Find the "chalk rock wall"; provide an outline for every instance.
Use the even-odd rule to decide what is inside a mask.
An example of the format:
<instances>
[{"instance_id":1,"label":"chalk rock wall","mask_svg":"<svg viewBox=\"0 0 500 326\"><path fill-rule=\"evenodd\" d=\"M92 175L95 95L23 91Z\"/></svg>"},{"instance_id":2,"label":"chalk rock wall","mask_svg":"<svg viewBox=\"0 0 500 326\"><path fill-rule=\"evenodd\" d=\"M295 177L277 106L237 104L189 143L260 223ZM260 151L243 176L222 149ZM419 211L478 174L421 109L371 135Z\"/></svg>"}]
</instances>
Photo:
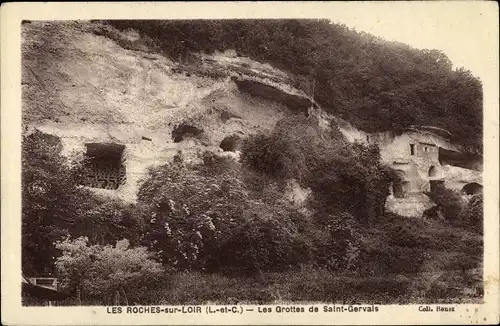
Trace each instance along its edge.
<instances>
[{"instance_id":1,"label":"chalk rock wall","mask_svg":"<svg viewBox=\"0 0 500 326\"><path fill-rule=\"evenodd\" d=\"M203 151L223 152L218 146L224 138L231 135L245 136L258 132L271 131L278 120L293 113L285 103L239 90L230 75L215 78L178 71L176 63L160 55L124 48L116 42L96 32L96 26L89 22L33 22L23 25L22 60L22 117L27 133L36 129L60 137L64 146L63 154L71 159L85 153L86 143L115 143L125 145L123 156L128 181L116 190L95 189L100 193L121 198L128 201L134 201L139 187L149 168L170 162L179 149L187 161L200 161ZM241 81L247 77L262 84L269 80L272 73L276 73L272 86L275 92L288 92L287 88L280 83L286 76L262 64L255 64L250 66L254 75L250 77L240 73L239 77ZM173 140L172 131L184 122L203 131L196 137L186 137L180 141ZM218 54L209 65L226 64L224 54ZM291 95L282 95L287 99L301 93L297 91ZM256 75L260 70L263 74L260 81ZM232 68L238 61L230 60ZM131 39L127 33L123 38Z\"/></svg>"},{"instance_id":2,"label":"chalk rock wall","mask_svg":"<svg viewBox=\"0 0 500 326\"><path fill-rule=\"evenodd\" d=\"M468 184L475 183L481 185L483 184L482 173L481 171L472 170L448 165L444 165L443 168L444 173L446 176L444 183L445 187L459 191L460 191Z\"/></svg>"}]
</instances>

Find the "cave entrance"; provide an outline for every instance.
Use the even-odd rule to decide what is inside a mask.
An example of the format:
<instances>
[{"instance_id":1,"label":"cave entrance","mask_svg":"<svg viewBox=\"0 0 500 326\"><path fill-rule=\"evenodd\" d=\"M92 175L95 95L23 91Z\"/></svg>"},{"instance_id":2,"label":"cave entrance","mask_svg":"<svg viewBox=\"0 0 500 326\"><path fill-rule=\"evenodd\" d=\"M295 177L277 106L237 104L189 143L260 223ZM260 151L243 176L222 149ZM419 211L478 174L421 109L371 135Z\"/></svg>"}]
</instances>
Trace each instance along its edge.
<instances>
[{"instance_id":1,"label":"cave entrance","mask_svg":"<svg viewBox=\"0 0 500 326\"><path fill-rule=\"evenodd\" d=\"M393 193L394 197L399 198L403 198L404 196L403 188L401 183L396 182L396 183L393 184Z\"/></svg>"},{"instance_id":2,"label":"cave entrance","mask_svg":"<svg viewBox=\"0 0 500 326\"><path fill-rule=\"evenodd\" d=\"M224 138L221 142L219 147L224 151L230 151L234 152L238 150L239 148L240 137L236 135L231 135L233 136L228 136Z\"/></svg>"},{"instance_id":3,"label":"cave entrance","mask_svg":"<svg viewBox=\"0 0 500 326\"><path fill-rule=\"evenodd\" d=\"M85 178L84 185L94 188L99 188L113 190L118 189L120 185L124 184L126 180L126 170L123 164L123 151L125 147L124 145L109 143L88 143L86 152L85 167Z\"/></svg>"},{"instance_id":4,"label":"cave entrance","mask_svg":"<svg viewBox=\"0 0 500 326\"><path fill-rule=\"evenodd\" d=\"M172 130L172 138L175 143L177 143L183 141L185 137L195 136L193 137L195 137L199 135L203 132L203 130L192 125L186 124L187 123L182 123Z\"/></svg>"},{"instance_id":5,"label":"cave entrance","mask_svg":"<svg viewBox=\"0 0 500 326\"><path fill-rule=\"evenodd\" d=\"M430 191L433 192L437 191L437 189L445 187L444 186L444 180L430 180Z\"/></svg>"},{"instance_id":6,"label":"cave entrance","mask_svg":"<svg viewBox=\"0 0 500 326\"><path fill-rule=\"evenodd\" d=\"M395 182L393 185L393 194L395 198L403 198L405 197L405 193L409 193L411 190L411 183L408 181L404 181L400 182Z\"/></svg>"},{"instance_id":7,"label":"cave entrance","mask_svg":"<svg viewBox=\"0 0 500 326\"><path fill-rule=\"evenodd\" d=\"M472 195L480 193L483 191L483 186L477 183L468 183L470 184L466 184L462 189L462 192L468 195Z\"/></svg>"},{"instance_id":8,"label":"cave entrance","mask_svg":"<svg viewBox=\"0 0 500 326\"><path fill-rule=\"evenodd\" d=\"M398 180L394 182L393 183L393 189L392 189L394 197L399 198L403 198L405 193L409 191L410 187L410 183L409 181L405 181L406 177L407 176L405 172L401 170L397 170L395 171L398 176Z\"/></svg>"}]
</instances>

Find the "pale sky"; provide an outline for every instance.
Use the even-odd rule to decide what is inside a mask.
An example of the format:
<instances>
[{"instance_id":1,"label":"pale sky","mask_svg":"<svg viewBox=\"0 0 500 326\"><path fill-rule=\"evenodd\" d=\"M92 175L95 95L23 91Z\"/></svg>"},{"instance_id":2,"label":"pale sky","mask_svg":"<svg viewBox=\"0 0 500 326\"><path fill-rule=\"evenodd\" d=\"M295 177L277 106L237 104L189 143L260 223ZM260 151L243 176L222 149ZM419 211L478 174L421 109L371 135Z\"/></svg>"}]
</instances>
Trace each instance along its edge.
<instances>
[{"instance_id":1,"label":"pale sky","mask_svg":"<svg viewBox=\"0 0 500 326\"><path fill-rule=\"evenodd\" d=\"M359 31L364 31L391 41L397 41L405 43L417 48L438 49L443 51L450 59L456 67L466 67L482 80L491 72L493 60L498 62L498 24L491 24L498 12L494 2L487 3L469 2L403 2L399 3L377 2L363 3L359 6L337 3L338 10L328 16L334 23L342 23ZM493 47L497 51L492 51Z\"/></svg>"}]
</instances>

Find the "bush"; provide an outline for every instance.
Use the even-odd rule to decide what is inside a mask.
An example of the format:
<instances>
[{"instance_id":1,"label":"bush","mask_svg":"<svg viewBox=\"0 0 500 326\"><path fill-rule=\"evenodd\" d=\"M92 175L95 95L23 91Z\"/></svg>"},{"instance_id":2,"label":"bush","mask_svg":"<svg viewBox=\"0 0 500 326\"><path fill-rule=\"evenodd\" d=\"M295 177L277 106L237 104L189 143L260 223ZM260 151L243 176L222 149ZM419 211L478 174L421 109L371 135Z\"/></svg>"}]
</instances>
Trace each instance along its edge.
<instances>
[{"instance_id":1,"label":"bush","mask_svg":"<svg viewBox=\"0 0 500 326\"><path fill-rule=\"evenodd\" d=\"M460 193L458 192L441 186L436 188L432 191L428 193L429 196L436 204L441 210L444 216L448 221L456 223L462 223L461 219L464 206L464 202Z\"/></svg>"},{"instance_id":2,"label":"bush","mask_svg":"<svg viewBox=\"0 0 500 326\"><path fill-rule=\"evenodd\" d=\"M318 221L318 228L326 231L323 233L317 231L314 233L320 237L313 237L315 243L316 261L322 265L334 270L355 270L358 266L358 260L360 243L359 242L359 234L356 221L350 213L341 212L333 215L329 214L315 217Z\"/></svg>"},{"instance_id":3,"label":"bush","mask_svg":"<svg viewBox=\"0 0 500 326\"><path fill-rule=\"evenodd\" d=\"M205 267L206 263L221 237L234 224L238 223L247 206L247 195L241 181L236 178L230 173L222 172L218 174L203 173L203 169L193 169L180 165L173 164L159 167L150 171L150 177L142 186L138 194L139 203L149 207L149 225L145 234L144 242L151 248L161 251L164 264L174 265L180 268L200 268Z\"/></svg>"},{"instance_id":4,"label":"bush","mask_svg":"<svg viewBox=\"0 0 500 326\"><path fill-rule=\"evenodd\" d=\"M347 211L360 221L367 221L372 218L383 215L385 202L390 184L394 180L392 172L380 163L380 152L378 146L371 146L367 147L361 144L349 144L335 128L328 132L322 130L315 124L305 118L295 116L279 121L271 135L264 135L260 134L249 138L245 141L242 150L242 162L244 166L269 176L281 182L294 178L304 187L312 189L316 202L311 204L316 208L326 212L337 211Z\"/></svg>"},{"instance_id":5,"label":"bush","mask_svg":"<svg viewBox=\"0 0 500 326\"><path fill-rule=\"evenodd\" d=\"M268 270L286 270L297 263L293 260L297 257L294 253L296 239L298 235L297 229L295 225L291 220L286 209L282 209L278 206L270 206L264 203L252 202L248 210L243 213L241 220L228 231L218 246L216 255L211 263L211 268L216 270L222 267L242 270L246 272L256 272Z\"/></svg>"},{"instance_id":6,"label":"bush","mask_svg":"<svg viewBox=\"0 0 500 326\"><path fill-rule=\"evenodd\" d=\"M305 158L299 147L294 143L275 135L268 136L262 134L258 134L249 137L243 143L241 160L244 166L279 180L284 180L295 177L303 172L305 163Z\"/></svg>"},{"instance_id":7,"label":"bush","mask_svg":"<svg viewBox=\"0 0 500 326\"><path fill-rule=\"evenodd\" d=\"M124 238L130 239L133 243L137 243L143 230L143 222L135 215L140 211L131 206L127 205L117 200L103 199L79 185L82 175L82 162L77 158L71 165L66 158L61 155L62 147L60 138L37 131L24 136L22 146L22 230L23 271L28 275L41 275L53 273L53 257L58 256L59 252L53 245L54 241L69 235L73 237L88 236L91 243L105 244Z\"/></svg>"},{"instance_id":8,"label":"bush","mask_svg":"<svg viewBox=\"0 0 500 326\"><path fill-rule=\"evenodd\" d=\"M297 256L294 251L298 235L297 228L293 220L299 220L301 217L291 217L299 214L283 201L275 190L268 190L261 193L247 188L240 175L228 165L213 164L220 160L211 154L206 154L204 165L190 168L178 165L163 166L151 171L151 178L144 183L139 193L139 201L150 208L150 224L144 238L145 244L161 253L164 264L184 269L219 270L223 269L244 272L254 272L260 270L278 270L297 263Z\"/></svg>"},{"instance_id":9,"label":"bush","mask_svg":"<svg viewBox=\"0 0 500 326\"><path fill-rule=\"evenodd\" d=\"M299 211L285 200L278 184L270 182L260 175L237 167L235 163L206 152L203 165L188 167L177 164L171 164L151 170L150 177L141 187L138 197L141 205L149 207L145 215L149 220L143 243L153 250L160 251L164 264L182 269L247 273L284 270L302 264L314 264L326 266L331 269L340 270L355 267L358 253L356 220L348 213L323 214L323 217L310 218Z\"/></svg>"},{"instance_id":10,"label":"bush","mask_svg":"<svg viewBox=\"0 0 500 326\"><path fill-rule=\"evenodd\" d=\"M467 205L463 213L463 220L466 225L472 230L477 233L482 234L483 232L483 218L484 220L483 211L483 194L477 194L472 196Z\"/></svg>"},{"instance_id":11,"label":"bush","mask_svg":"<svg viewBox=\"0 0 500 326\"><path fill-rule=\"evenodd\" d=\"M144 289L154 286L164 271L160 263L156 262L152 254L144 247L129 248L129 243L126 239L116 242L115 246L88 245L88 238L83 237L74 240L66 239L56 243L56 248L62 251L62 255L58 257L55 264L61 277L63 288L74 293L79 290L83 300L107 298L109 304L116 293L123 294L127 301L134 300ZM107 303L101 301L101 305Z\"/></svg>"}]
</instances>

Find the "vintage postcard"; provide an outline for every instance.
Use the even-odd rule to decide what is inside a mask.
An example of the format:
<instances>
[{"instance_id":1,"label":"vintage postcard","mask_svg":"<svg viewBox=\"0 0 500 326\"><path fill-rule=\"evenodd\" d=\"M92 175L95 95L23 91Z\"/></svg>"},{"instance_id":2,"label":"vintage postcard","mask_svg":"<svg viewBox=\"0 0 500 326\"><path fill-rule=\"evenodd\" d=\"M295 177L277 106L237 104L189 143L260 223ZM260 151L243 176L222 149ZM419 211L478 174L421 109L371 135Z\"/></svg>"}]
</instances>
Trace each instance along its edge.
<instances>
[{"instance_id":1,"label":"vintage postcard","mask_svg":"<svg viewBox=\"0 0 500 326\"><path fill-rule=\"evenodd\" d=\"M499 320L499 118L498 5L493 2L437 2L266 2L82 3L11 3L1 7L2 167L2 323L7 325L272 324L497 324Z\"/></svg>"}]
</instances>

